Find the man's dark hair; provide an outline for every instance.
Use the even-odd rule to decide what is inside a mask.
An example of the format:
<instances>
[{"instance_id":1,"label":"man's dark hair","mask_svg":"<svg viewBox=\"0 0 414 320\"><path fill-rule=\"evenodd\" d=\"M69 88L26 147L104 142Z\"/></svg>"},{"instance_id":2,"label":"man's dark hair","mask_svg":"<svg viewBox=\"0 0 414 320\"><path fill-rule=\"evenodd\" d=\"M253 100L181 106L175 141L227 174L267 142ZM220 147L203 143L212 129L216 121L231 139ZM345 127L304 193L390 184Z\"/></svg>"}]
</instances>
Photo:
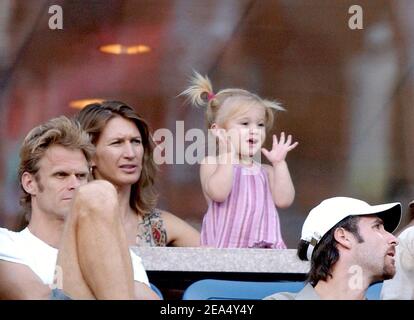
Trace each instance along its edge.
<instances>
[{"instance_id":1,"label":"man's dark hair","mask_svg":"<svg viewBox=\"0 0 414 320\"><path fill-rule=\"evenodd\" d=\"M339 252L337 246L338 242L334 239L334 231L338 228L343 228L353 234L361 244L364 240L359 233L358 224L360 216L348 216L342 220L326 233L316 246L312 254L310 270L307 277L307 281L314 287L320 280L326 281L328 277L332 277L332 268L339 258ZM307 260L307 251L309 243L304 240L300 240L297 253L299 258L304 261Z\"/></svg>"}]
</instances>

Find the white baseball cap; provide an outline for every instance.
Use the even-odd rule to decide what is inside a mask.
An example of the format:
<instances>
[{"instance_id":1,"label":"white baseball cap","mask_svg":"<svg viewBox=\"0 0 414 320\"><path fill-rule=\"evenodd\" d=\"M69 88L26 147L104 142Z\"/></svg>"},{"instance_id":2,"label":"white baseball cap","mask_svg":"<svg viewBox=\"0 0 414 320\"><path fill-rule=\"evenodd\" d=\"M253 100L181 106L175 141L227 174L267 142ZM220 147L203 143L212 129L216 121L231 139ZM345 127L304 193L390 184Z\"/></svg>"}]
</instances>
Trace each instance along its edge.
<instances>
[{"instance_id":1,"label":"white baseball cap","mask_svg":"<svg viewBox=\"0 0 414 320\"><path fill-rule=\"evenodd\" d=\"M308 260L310 260L314 249L317 244L329 230L331 230L335 225L348 216L365 215L369 215L374 214L379 216L384 222L384 229L391 233L398 227L401 219L401 204L397 202L372 206L365 202L357 199L346 197L333 197L323 201L317 206L311 210L303 225L302 230L301 239L309 242L307 253Z\"/></svg>"}]
</instances>

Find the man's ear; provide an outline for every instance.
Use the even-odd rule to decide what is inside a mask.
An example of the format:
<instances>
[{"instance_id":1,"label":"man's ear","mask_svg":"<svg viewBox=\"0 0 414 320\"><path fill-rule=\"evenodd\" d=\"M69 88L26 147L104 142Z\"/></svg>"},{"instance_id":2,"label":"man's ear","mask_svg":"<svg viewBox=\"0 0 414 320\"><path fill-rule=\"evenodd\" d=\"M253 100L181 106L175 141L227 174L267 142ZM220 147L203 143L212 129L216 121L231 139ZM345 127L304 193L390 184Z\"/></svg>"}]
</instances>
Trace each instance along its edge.
<instances>
[{"instance_id":1,"label":"man's ear","mask_svg":"<svg viewBox=\"0 0 414 320\"><path fill-rule=\"evenodd\" d=\"M335 239L338 243L346 248L350 249L352 246L352 240L350 236L351 233L344 229L345 228L339 227L341 228L336 228L334 232L334 237Z\"/></svg>"},{"instance_id":2,"label":"man's ear","mask_svg":"<svg viewBox=\"0 0 414 320\"><path fill-rule=\"evenodd\" d=\"M36 180L33 174L27 173L29 172L24 172L21 178L21 184L24 190L29 194L33 195L37 194L38 190L38 185Z\"/></svg>"}]
</instances>

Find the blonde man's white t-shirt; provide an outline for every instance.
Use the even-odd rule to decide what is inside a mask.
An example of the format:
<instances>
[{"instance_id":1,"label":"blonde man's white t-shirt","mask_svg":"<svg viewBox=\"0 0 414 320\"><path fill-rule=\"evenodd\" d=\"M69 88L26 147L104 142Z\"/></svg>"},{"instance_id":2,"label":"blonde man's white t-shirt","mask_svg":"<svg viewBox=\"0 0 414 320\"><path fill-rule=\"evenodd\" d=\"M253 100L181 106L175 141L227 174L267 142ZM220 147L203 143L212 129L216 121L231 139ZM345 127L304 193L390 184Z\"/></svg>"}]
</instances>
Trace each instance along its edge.
<instances>
[{"instance_id":1,"label":"blonde man's white t-shirt","mask_svg":"<svg viewBox=\"0 0 414 320\"><path fill-rule=\"evenodd\" d=\"M44 284L50 285L54 284L56 260L57 261L58 250L50 246L32 234L28 228L26 228L20 232L14 232L0 227L0 260L2 260L26 265L39 277ZM145 270L143 266L141 258L138 256L130 249L130 253L132 262L134 276L134 280L140 282L144 283L149 286L149 281Z\"/></svg>"}]
</instances>

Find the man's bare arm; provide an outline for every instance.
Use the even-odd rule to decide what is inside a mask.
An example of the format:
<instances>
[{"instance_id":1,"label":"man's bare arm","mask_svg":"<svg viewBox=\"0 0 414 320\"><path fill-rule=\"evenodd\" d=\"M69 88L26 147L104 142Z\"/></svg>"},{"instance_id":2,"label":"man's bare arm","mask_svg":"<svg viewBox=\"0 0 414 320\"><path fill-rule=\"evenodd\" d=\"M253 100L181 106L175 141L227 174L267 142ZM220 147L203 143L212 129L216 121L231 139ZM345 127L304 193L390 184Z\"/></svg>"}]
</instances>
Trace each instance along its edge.
<instances>
[{"instance_id":1,"label":"man's bare arm","mask_svg":"<svg viewBox=\"0 0 414 320\"><path fill-rule=\"evenodd\" d=\"M51 290L48 285L43 284L39 277L27 266L23 264L16 263L0 260L0 299L19 300L32 300L49 299Z\"/></svg>"},{"instance_id":2,"label":"man's bare arm","mask_svg":"<svg viewBox=\"0 0 414 320\"><path fill-rule=\"evenodd\" d=\"M134 291L135 299L138 300L160 300L160 298L152 289L142 282L134 281Z\"/></svg>"}]
</instances>

